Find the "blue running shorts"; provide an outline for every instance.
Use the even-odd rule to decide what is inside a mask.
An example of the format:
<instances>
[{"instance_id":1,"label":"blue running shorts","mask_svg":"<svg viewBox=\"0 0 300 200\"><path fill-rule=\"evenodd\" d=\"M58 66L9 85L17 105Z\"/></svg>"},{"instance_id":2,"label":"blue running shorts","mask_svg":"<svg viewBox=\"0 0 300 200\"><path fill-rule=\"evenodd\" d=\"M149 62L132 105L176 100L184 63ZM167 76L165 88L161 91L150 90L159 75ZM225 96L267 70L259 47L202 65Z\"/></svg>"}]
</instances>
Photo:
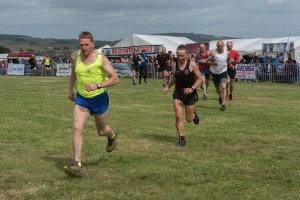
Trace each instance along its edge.
<instances>
[{"instance_id":1,"label":"blue running shorts","mask_svg":"<svg viewBox=\"0 0 300 200\"><path fill-rule=\"evenodd\" d=\"M89 110L91 115L98 114L96 115L101 115L105 113L108 109L109 103L109 98L107 93L106 91L92 98L86 98L82 96L78 93L76 95L75 105L78 105L85 108Z\"/></svg>"}]
</instances>

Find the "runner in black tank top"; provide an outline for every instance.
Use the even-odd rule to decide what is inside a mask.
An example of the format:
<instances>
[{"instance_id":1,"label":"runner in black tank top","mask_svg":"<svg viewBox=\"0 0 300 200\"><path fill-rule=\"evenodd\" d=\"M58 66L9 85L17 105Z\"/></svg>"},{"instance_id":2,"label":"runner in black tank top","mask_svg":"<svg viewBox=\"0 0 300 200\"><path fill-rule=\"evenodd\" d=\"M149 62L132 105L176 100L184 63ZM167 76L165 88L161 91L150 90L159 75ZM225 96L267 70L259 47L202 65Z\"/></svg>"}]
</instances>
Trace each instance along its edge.
<instances>
[{"instance_id":1,"label":"runner in black tank top","mask_svg":"<svg viewBox=\"0 0 300 200\"><path fill-rule=\"evenodd\" d=\"M178 62L176 62L175 79L176 79L175 88L175 92L179 92L182 93L184 92L184 88L191 88L194 84L194 78L195 74L189 70L190 62L190 60L188 60L184 69L185 70L180 70L179 67ZM195 89L193 93L196 93L196 91Z\"/></svg>"},{"instance_id":2,"label":"runner in black tank top","mask_svg":"<svg viewBox=\"0 0 300 200\"><path fill-rule=\"evenodd\" d=\"M174 74L168 86L164 88L163 93L165 94L168 92L169 88L175 85L175 89L173 95L173 104L176 117L176 128L178 133L179 139L177 144L181 147L186 146L186 142L184 137L183 126L183 122L182 117L184 109L185 109L187 123L193 121L196 125L199 124L199 117L196 112L194 104L197 100L197 95L196 88L200 85L201 81L201 75L199 69L197 65L194 61L190 61L188 58L188 54L186 45L179 45L177 49L177 59L176 66L173 66L173 72Z\"/></svg>"}]
</instances>

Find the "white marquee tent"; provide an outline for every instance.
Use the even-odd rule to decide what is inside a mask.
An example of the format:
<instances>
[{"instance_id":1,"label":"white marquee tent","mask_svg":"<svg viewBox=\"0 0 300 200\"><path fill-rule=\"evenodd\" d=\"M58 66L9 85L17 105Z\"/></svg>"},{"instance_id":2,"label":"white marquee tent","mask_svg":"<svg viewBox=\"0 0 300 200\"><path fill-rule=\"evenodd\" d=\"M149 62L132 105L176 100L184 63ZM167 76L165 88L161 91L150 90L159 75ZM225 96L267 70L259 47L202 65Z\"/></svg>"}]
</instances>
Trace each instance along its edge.
<instances>
[{"instance_id":1,"label":"white marquee tent","mask_svg":"<svg viewBox=\"0 0 300 200\"><path fill-rule=\"evenodd\" d=\"M267 43L287 43L288 41L288 37L282 37L278 38L264 38L244 39L238 39L224 40L225 45L227 41L232 41L233 43L233 49L237 50L241 55L242 55L250 53L255 52L258 54L262 53L262 44ZM295 60L300 63L300 36L295 36L290 38L291 40L289 41L294 42L294 52L292 53ZM209 42L209 46L210 50L216 49L216 45L217 41L216 40Z\"/></svg>"},{"instance_id":2,"label":"white marquee tent","mask_svg":"<svg viewBox=\"0 0 300 200\"><path fill-rule=\"evenodd\" d=\"M115 45L112 47L128 47L133 46L152 45L162 45L166 47L167 51L171 51L175 53L178 46L178 45L182 44L195 43L195 42L185 37L162 36L160 35L147 35L131 34Z\"/></svg>"}]
</instances>

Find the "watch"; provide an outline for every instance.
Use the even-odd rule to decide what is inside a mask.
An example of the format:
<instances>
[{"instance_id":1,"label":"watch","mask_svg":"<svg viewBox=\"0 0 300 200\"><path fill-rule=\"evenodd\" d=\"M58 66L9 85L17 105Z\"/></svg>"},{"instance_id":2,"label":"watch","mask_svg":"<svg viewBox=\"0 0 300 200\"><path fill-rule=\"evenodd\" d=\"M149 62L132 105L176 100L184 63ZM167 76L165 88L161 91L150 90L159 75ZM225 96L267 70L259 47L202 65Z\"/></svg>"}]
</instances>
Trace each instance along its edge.
<instances>
[{"instance_id":1,"label":"watch","mask_svg":"<svg viewBox=\"0 0 300 200\"><path fill-rule=\"evenodd\" d=\"M194 91L196 89L194 85L191 87Z\"/></svg>"},{"instance_id":2,"label":"watch","mask_svg":"<svg viewBox=\"0 0 300 200\"><path fill-rule=\"evenodd\" d=\"M100 89L102 87L101 83L97 84L96 83L97 89Z\"/></svg>"}]
</instances>

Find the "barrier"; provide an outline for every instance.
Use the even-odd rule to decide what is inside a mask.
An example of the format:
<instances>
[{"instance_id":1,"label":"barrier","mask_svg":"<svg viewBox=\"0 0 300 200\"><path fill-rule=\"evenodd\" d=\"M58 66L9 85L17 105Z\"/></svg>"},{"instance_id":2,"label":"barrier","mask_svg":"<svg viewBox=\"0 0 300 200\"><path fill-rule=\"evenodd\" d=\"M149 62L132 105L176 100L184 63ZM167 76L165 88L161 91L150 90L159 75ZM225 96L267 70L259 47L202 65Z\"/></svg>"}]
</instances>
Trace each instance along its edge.
<instances>
[{"instance_id":1,"label":"barrier","mask_svg":"<svg viewBox=\"0 0 300 200\"><path fill-rule=\"evenodd\" d=\"M240 64L236 66L237 72L237 76L235 77L239 80L255 81L260 82L267 82L288 83L299 83L300 81L300 68L299 64L281 64L277 65L271 64L260 63L258 64Z\"/></svg>"},{"instance_id":2,"label":"barrier","mask_svg":"<svg viewBox=\"0 0 300 200\"><path fill-rule=\"evenodd\" d=\"M260 63L258 64L238 64L236 67L236 79L243 81L267 82L290 83L300 83L300 68L299 64L281 64L277 65L271 64ZM26 75L30 75L30 68L28 64L15 64L9 63L7 71L7 75L17 75L21 76ZM62 64L56 64L56 69L51 71L53 76L71 76L71 63L64 63ZM120 77L132 77L130 65L126 63L113 63L112 65ZM154 66L148 65L147 76L152 78L156 78L156 72ZM38 64L37 71L37 75L40 76L43 74L43 68L41 64Z\"/></svg>"}]
</instances>

